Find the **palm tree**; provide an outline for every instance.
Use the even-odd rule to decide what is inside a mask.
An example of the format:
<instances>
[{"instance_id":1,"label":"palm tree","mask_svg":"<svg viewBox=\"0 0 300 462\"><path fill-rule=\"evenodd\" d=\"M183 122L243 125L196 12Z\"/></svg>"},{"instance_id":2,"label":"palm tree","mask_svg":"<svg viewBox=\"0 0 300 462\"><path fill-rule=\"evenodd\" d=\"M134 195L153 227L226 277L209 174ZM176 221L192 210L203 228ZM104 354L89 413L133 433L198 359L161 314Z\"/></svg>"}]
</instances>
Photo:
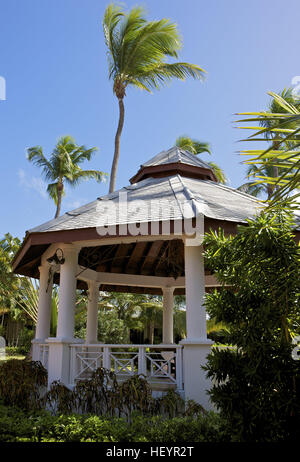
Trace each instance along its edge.
<instances>
[{"instance_id":1,"label":"palm tree","mask_svg":"<svg viewBox=\"0 0 300 462\"><path fill-rule=\"evenodd\" d=\"M148 300L140 304L140 312L139 319L142 323L146 329L149 336L149 343L152 344L154 343L154 330L156 326L162 326L163 309L163 305L161 297L152 296L148 296Z\"/></svg>"},{"instance_id":2,"label":"palm tree","mask_svg":"<svg viewBox=\"0 0 300 462\"><path fill-rule=\"evenodd\" d=\"M293 192L293 190L299 188L300 180L300 151L299 153L300 139L299 135L300 129L300 125L299 98L294 95L293 90L289 88L284 90L279 94L268 92L272 99L267 112L245 113L238 114L251 117L237 121L240 122L258 122L261 127L245 126L240 128L253 130L254 134L247 139L253 141L269 141L269 147L264 150L247 150L241 151L242 154L252 156L246 163L250 164L248 171L248 175L253 176L255 180L251 183L247 183L239 188L251 193L263 190L267 192L268 197L274 203Z\"/></svg>"},{"instance_id":3,"label":"palm tree","mask_svg":"<svg viewBox=\"0 0 300 462\"><path fill-rule=\"evenodd\" d=\"M138 319L139 315L140 307L141 303L145 302L146 298L145 295L125 293L111 292L102 298L101 302L99 304L100 307L108 311L112 310L116 312L118 319L124 321L126 326L130 329L135 329L141 326Z\"/></svg>"},{"instance_id":4,"label":"palm tree","mask_svg":"<svg viewBox=\"0 0 300 462\"><path fill-rule=\"evenodd\" d=\"M183 149L187 150L196 155L200 154L204 152L211 154L211 149L209 143L203 142L189 137L185 135L177 138L175 145ZM227 180L224 171L216 163L212 162L207 162L211 167L219 183L225 184Z\"/></svg>"},{"instance_id":5,"label":"palm tree","mask_svg":"<svg viewBox=\"0 0 300 462\"><path fill-rule=\"evenodd\" d=\"M123 127L125 114L124 101L128 85L151 92L151 89L158 89L164 84L175 78L183 80L188 76L199 79L203 78L205 71L198 66L183 62L166 63L166 57L177 58L178 52L182 47L182 42L176 24L172 23L167 19L149 22L145 18L145 13L142 7L135 7L127 14L122 11L120 7L112 3L106 8L103 23L105 42L108 48L109 70L109 78L113 80L113 91L119 102L119 120L115 140L114 156L111 171L109 192L113 192L115 187L117 167L120 153L120 139Z\"/></svg>"},{"instance_id":6,"label":"palm tree","mask_svg":"<svg viewBox=\"0 0 300 462\"><path fill-rule=\"evenodd\" d=\"M62 198L65 193L64 183L74 187L83 180L93 178L100 183L106 174L100 171L94 170L82 170L78 165L86 160L90 160L97 148L86 149L86 147L77 145L71 136L62 136L58 141L48 160L45 156L41 146L32 147L28 149L28 160L32 162L42 169L43 174L46 180L51 181L47 188L48 195L54 200L56 207L55 219L60 215Z\"/></svg>"},{"instance_id":7,"label":"palm tree","mask_svg":"<svg viewBox=\"0 0 300 462\"><path fill-rule=\"evenodd\" d=\"M181 136L176 139L176 146L189 151L195 155L200 154L204 152L206 152L211 155L211 151L210 144L206 142L198 141L200 140L193 139L185 135Z\"/></svg>"},{"instance_id":8,"label":"palm tree","mask_svg":"<svg viewBox=\"0 0 300 462\"><path fill-rule=\"evenodd\" d=\"M35 280L25 277L19 277L20 284L20 288L18 292L14 291L10 291L10 296L15 305L15 308L21 312L25 312L28 317L36 324L38 317L39 291L39 283ZM55 285L52 290L51 313L51 334L55 334L57 322L58 302L59 296L58 289Z\"/></svg>"},{"instance_id":9,"label":"palm tree","mask_svg":"<svg viewBox=\"0 0 300 462\"><path fill-rule=\"evenodd\" d=\"M241 191L254 196L254 197L258 197L262 195L266 193L268 201L272 196L274 191L275 185L275 181L273 184L268 182L262 181L261 182L257 181L249 181L236 188ZM276 171L272 165L267 163L261 168L255 164L250 165L247 170L247 177L254 177L259 174L269 178L277 178L279 170Z\"/></svg>"}]
</instances>

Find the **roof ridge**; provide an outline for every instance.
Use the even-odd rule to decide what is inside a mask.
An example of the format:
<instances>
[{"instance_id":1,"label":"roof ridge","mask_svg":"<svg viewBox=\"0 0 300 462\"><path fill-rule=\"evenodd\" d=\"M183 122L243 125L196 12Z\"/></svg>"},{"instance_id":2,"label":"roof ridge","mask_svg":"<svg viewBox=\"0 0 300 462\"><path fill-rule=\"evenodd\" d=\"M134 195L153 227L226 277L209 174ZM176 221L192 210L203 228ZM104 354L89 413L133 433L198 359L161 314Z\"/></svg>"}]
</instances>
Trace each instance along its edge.
<instances>
[{"instance_id":1,"label":"roof ridge","mask_svg":"<svg viewBox=\"0 0 300 462\"><path fill-rule=\"evenodd\" d=\"M191 202L192 200L192 205L194 208L195 215L197 216L199 203L200 204L202 204L205 208L206 202L202 196L199 201L199 198L195 197L194 193L191 192L190 188L184 184L184 182L185 178L180 177L180 180L183 185L184 189L190 197ZM202 216L204 214L203 210L202 208L201 212Z\"/></svg>"},{"instance_id":2,"label":"roof ridge","mask_svg":"<svg viewBox=\"0 0 300 462\"><path fill-rule=\"evenodd\" d=\"M198 206L201 202L201 204L205 204L205 200L203 199L199 200L184 183L183 179L180 174L179 176L177 173L176 177L179 181L181 184L183 193L187 199L187 201L191 201L192 205L193 212L194 212L196 216L198 213ZM170 178L169 177L169 182L174 195L176 199L183 216L184 216L184 204L177 199L176 193L174 190L173 185L171 180L175 178L174 176Z\"/></svg>"}]
</instances>

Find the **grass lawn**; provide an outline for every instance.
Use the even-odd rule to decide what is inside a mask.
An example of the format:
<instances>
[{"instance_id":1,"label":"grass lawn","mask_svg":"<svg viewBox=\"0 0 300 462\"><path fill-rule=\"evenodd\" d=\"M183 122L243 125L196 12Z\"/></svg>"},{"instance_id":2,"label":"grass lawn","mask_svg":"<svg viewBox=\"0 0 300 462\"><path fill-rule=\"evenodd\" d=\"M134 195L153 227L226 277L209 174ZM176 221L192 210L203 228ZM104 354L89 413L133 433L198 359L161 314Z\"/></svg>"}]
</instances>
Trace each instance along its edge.
<instances>
[{"instance_id":1,"label":"grass lawn","mask_svg":"<svg viewBox=\"0 0 300 462\"><path fill-rule=\"evenodd\" d=\"M22 360L25 359L25 355L22 354L16 351L16 352L13 351L12 353L11 348L6 348L6 352L5 356L2 356L0 353L0 361L5 361L9 360L14 359Z\"/></svg>"},{"instance_id":2,"label":"grass lawn","mask_svg":"<svg viewBox=\"0 0 300 462\"><path fill-rule=\"evenodd\" d=\"M25 359L25 355L14 355L12 356L8 355L4 356L6 357L1 357L0 355L0 361L5 361L13 359L15 359L21 360Z\"/></svg>"}]
</instances>

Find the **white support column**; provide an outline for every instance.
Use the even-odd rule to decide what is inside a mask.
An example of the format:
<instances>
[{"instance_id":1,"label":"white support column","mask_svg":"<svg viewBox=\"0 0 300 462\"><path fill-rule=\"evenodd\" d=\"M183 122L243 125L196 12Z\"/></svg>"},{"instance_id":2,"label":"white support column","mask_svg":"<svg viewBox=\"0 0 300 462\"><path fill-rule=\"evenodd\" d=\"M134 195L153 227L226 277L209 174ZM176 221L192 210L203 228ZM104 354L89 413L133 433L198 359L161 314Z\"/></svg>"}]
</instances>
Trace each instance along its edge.
<instances>
[{"instance_id":1,"label":"white support column","mask_svg":"<svg viewBox=\"0 0 300 462\"><path fill-rule=\"evenodd\" d=\"M54 338L48 338L47 343L49 343L48 376L48 387L54 381L58 380L65 384L66 386L70 384L70 343L80 343L79 339L74 340L74 322L76 295L76 280L78 257L79 248L71 244L59 244L57 247L63 250L65 262L60 265L60 278L59 301L57 327L57 336Z\"/></svg>"},{"instance_id":2,"label":"white support column","mask_svg":"<svg viewBox=\"0 0 300 462\"><path fill-rule=\"evenodd\" d=\"M57 338L67 340L72 340L74 337L74 321L76 297L76 286L77 282L76 277L78 257L78 248L77 248L71 244L67 244L62 247L64 255L65 261L60 268L60 279L59 300L59 304L57 326Z\"/></svg>"},{"instance_id":3,"label":"white support column","mask_svg":"<svg viewBox=\"0 0 300 462\"><path fill-rule=\"evenodd\" d=\"M184 381L185 399L192 399L199 403L208 410L213 408L206 391L212 386L210 380L206 378L206 372L200 367L206 364L207 358L213 342L207 339L206 326L206 311L204 306L205 286L205 275L204 266L203 249L201 245L193 245L189 246L185 244L185 269L186 291L186 310L187 338L180 343L183 345L183 369Z\"/></svg>"},{"instance_id":4,"label":"white support column","mask_svg":"<svg viewBox=\"0 0 300 462\"><path fill-rule=\"evenodd\" d=\"M174 296L173 298L174 291L174 287L165 287L162 289L163 295L163 333L162 344L173 344L173 314Z\"/></svg>"},{"instance_id":5,"label":"white support column","mask_svg":"<svg viewBox=\"0 0 300 462\"><path fill-rule=\"evenodd\" d=\"M38 312L36 328L35 334L35 338L32 343L33 343L32 354L32 358L35 362L39 360L39 344L44 342L48 338L50 333L51 311L52 294L53 280L53 274L50 270L50 265L47 263L43 263L39 268L40 275L39 282L39 295Z\"/></svg>"},{"instance_id":6,"label":"white support column","mask_svg":"<svg viewBox=\"0 0 300 462\"><path fill-rule=\"evenodd\" d=\"M86 344L93 344L97 343L98 339L98 311L99 289L99 283L95 281L90 281L88 284L88 296L87 315L86 338Z\"/></svg>"},{"instance_id":7,"label":"white support column","mask_svg":"<svg viewBox=\"0 0 300 462\"><path fill-rule=\"evenodd\" d=\"M53 274L49 273L50 265L46 264L39 267L40 276L39 283L39 292L38 315L36 327L35 339L44 340L49 337L50 332L51 310L52 295L53 279Z\"/></svg>"},{"instance_id":8,"label":"white support column","mask_svg":"<svg viewBox=\"0 0 300 462\"><path fill-rule=\"evenodd\" d=\"M202 246L189 246L185 245L185 269L186 291L186 312L187 334L187 339L205 340L207 339L206 326L206 311L204 306L205 286L205 277L203 253Z\"/></svg>"}]
</instances>

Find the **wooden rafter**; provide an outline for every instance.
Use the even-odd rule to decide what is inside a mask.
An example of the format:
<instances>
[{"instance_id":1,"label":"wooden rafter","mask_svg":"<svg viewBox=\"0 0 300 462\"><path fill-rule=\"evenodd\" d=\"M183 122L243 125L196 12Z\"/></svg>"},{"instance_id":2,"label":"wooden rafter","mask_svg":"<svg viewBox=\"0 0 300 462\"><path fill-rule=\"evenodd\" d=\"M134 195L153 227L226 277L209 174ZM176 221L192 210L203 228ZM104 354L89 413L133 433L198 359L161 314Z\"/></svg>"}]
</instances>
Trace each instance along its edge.
<instances>
[{"instance_id":1,"label":"wooden rafter","mask_svg":"<svg viewBox=\"0 0 300 462\"><path fill-rule=\"evenodd\" d=\"M151 243L151 244L147 254L141 267L140 274L144 275L148 275L153 274L153 267L155 267L155 263L157 258L157 256L163 244L163 241L155 241Z\"/></svg>"}]
</instances>

